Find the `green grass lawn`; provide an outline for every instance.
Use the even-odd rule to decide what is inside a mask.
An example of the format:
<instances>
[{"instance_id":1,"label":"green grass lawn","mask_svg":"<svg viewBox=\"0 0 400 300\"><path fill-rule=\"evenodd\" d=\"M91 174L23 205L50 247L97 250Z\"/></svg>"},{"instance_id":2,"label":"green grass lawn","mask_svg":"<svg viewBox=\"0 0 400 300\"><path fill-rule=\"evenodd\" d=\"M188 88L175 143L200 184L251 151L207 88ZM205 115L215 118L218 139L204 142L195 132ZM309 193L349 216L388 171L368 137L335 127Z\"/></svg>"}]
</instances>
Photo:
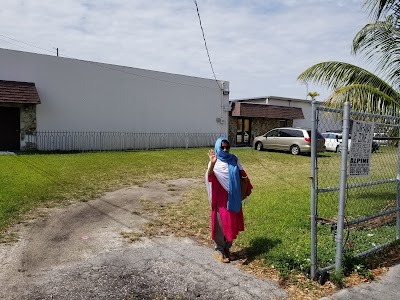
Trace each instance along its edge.
<instances>
[{"instance_id":1,"label":"green grass lawn","mask_svg":"<svg viewBox=\"0 0 400 300\"><path fill-rule=\"evenodd\" d=\"M151 180L163 180L186 177L203 179L208 161L207 149L192 149L127 152L115 152L64 154L36 154L32 155L0 156L0 232L19 220L36 207L52 205L72 200L88 201L107 191L134 184L139 184ZM309 265L310 239L310 156L294 156L287 153L271 152L259 152L248 149L232 149L232 152L238 155L254 186L253 194L244 202L245 228L235 243L236 250L244 250L250 259L265 259L266 263L280 269L303 269ZM205 188L195 188L187 194L182 202L160 208L160 218L149 225L155 227L169 227L174 233L204 236L209 236L209 206ZM367 205L358 205L356 201L350 202L348 214L355 215L360 213L357 209L362 206L365 213L384 209L396 194L390 188L384 196L374 188L374 192L365 192L362 197ZM320 187L327 182L327 186L338 184L340 154L328 153L318 158L320 177ZM384 158L385 164L375 163L374 174L379 173L389 176L397 172L397 154L382 151L374 155L375 160ZM319 205L325 217L334 217L337 212L337 192L325 199L321 197ZM331 257L333 235L326 228L322 228L320 240L327 253L321 253L322 263L329 264ZM374 236L379 236L379 228L375 228ZM385 233L386 227L380 230Z\"/></svg>"}]
</instances>

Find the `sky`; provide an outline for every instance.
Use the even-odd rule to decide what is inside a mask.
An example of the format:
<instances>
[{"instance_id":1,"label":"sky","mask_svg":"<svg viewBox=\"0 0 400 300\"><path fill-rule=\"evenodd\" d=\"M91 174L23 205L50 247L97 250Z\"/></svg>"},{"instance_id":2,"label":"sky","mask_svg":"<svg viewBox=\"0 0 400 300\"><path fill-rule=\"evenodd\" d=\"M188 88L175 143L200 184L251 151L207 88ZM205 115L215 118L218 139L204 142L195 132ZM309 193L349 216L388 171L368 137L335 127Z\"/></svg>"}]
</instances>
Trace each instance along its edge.
<instances>
[{"instance_id":1,"label":"sky","mask_svg":"<svg viewBox=\"0 0 400 300\"><path fill-rule=\"evenodd\" d=\"M361 59L350 54L352 39L359 30L370 21L368 12L363 6L362 0L197 0L198 7L211 60L217 79L230 82L230 99L270 96L290 97L305 99L308 92L317 92L321 95L316 99L323 101L331 92L322 86L305 85L297 80L297 76L312 65L325 61L341 61L351 63L368 69ZM60 56L205 78L214 78L206 51L194 0L3 0L0 12L0 48L4 48L50 55L55 55L58 47Z\"/></svg>"}]
</instances>

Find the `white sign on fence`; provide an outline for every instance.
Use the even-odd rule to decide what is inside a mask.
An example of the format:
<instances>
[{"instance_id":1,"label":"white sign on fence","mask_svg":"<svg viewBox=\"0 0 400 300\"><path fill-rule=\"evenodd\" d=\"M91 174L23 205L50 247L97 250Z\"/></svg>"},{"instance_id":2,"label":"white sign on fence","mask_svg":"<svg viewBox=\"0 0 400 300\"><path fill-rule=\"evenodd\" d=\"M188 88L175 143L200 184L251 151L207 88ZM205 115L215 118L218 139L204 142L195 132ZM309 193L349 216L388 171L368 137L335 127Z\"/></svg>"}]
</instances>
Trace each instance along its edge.
<instances>
[{"instance_id":1,"label":"white sign on fence","mask_svg":"<svg viewBox=\"0 0 400 300\"><path fill-rule=\"evenodd\" d=\"M370 165L372 145L374 129L374 122L353 121L353 125L352 129L351 138L350 159L349 166L349 176L368 176L370 172Z\"/></svg>"}]
</instances>

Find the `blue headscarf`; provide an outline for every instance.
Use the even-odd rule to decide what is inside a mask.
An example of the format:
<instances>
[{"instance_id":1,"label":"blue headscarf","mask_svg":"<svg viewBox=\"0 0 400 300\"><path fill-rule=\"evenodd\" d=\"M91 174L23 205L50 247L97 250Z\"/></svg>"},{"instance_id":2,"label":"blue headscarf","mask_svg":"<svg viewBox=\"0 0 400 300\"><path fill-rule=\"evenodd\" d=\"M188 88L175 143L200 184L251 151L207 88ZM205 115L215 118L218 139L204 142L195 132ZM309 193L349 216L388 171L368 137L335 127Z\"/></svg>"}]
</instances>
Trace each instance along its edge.
<instances>
[{"instance_id":1,"label":"blue headscarf","mask_svg":"<svg viewBox=\"0 0 400 300\"><path fill-rule=\"evenodd\" d=\"M239 212L241 208L241 201L240 178L239 169L237 165L237 160L238 160L237 156L227 152L223 151L221 148L222 141L228 141L228 139L224 137L219 137L216 142L214 150L217 156L217 159L222 161L228 163L229 182L228 201L227 205L227 209L235 212Z\"/></svg>"}]
</instances>

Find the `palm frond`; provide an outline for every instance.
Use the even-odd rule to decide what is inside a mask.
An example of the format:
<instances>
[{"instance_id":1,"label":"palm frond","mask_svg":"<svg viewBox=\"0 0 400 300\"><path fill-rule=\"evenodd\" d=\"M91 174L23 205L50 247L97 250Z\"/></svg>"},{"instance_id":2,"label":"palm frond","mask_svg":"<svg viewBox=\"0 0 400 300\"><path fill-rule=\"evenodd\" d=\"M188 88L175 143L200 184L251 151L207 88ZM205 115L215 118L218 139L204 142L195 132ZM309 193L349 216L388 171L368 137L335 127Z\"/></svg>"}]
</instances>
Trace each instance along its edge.
<instances>
[{"instance_id":1,"label":"palm frond","mask_svg":"<svg viewBox=\"0 0 400 300\"><path fill-rule=\"evenodd\" d=\"M378 113L399 116L400 114L400 105L399 98L394 98L375 88L367 85L359 84L351 84L335 90L328 98L324 105L337 108L343 108L343 104L347 101L351 103L352 109L363 112L372 113Z\"/></svg>"},{"instance_id":2,"label":"palm frond","mask_svg":"<svg viewBox=\"0 0 400 300\"><path fill-rule=\"evenodd\" d=\"M376 61L377 71L387 77L388 81L397 86L400 81L399 74L400 62L400 33L399 29L395 28L394 19L391 16L384 21L379 21L375 23L367 25L357 33L353 40L353 53L357 54L361 53L365 57L367 61Z\"/></svg>"},{"instance_id":3,"label":"palm frond","mask_svg":"<svg viewBox=\"0 0 400 300\"><path fill-rule=\"evenodd\" d=\"M373 19L375 21L379 20L379 18L389 16L387 15L392 15L396 17L400 17L400 5L398 0L364 0L364 7L365 7L370 11L370 15Z\"/></svg>"},{"instance_id":4,"label":"palm frond","mask_svg":"<svg viewBox=\"0 0 400 300\"><path fill-rule=\"evenodd\" d=\"M297 79L303 82L318 84L323 85L334 90L335 90L344 86L354 84L361 84L370 86L382 92L395 99L399 99L399 93L387 83L372 73L360 67L351 64L340 62L322 62L309 68L299 75Z\"/></svg>"}]
</instances>

